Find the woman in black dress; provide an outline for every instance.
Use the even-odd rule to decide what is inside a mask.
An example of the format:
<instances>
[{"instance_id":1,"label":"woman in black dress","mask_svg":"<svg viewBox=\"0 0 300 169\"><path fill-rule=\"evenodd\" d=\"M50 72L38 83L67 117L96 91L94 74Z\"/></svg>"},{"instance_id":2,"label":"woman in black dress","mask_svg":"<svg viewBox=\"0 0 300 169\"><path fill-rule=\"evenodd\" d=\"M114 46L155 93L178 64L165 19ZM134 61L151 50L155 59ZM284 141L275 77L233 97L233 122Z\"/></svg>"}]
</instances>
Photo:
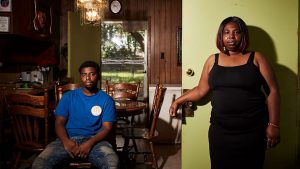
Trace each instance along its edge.
<instances>
[{"instance_id":1,"label":"woman in black dress","mask_svg":"<svg viewBox=\"0 0 300 169\"><path fill-rule=\"evenodd\" d=\"M251 52L246 50L249 43L248 28L242 19L238 17L227 17L220 25L217 35L217 46L221 53L210 55L204 66L198 86L187 92L173 102L170 108L170 112L171 116L176 116L176 111L181 104L187 101L197 101L204 97L208 92L212 91L212 107L209 132L209 144L211 163L211 169L262 169L264 161L266 148L271 148L275 146L280 142L279 121L279 91L275 75L270 64L260 52ZM267 90L262 92L263 85Z\"/></svg>"}]
</instances>

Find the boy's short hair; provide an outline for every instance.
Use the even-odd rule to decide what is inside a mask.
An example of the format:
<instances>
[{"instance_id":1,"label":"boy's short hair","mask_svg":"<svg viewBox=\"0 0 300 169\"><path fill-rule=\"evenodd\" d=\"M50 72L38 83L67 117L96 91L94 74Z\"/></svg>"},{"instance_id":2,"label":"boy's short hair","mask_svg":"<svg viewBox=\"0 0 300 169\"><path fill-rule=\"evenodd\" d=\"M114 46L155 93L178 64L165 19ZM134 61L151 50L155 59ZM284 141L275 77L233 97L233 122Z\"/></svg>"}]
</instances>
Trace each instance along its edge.
<instances>
[{"instance_id":1,"label":"boy's short hair","mask_svg":"<svg viewBox=\"0 0 300 169\"><path fill-rule=\"evenodd\" d=\"M91 67L95 68L97 73L99 74L100 72L100 68L99 64L93 61L87 61L83 62L80 66L78 70L80 74L82 69L87 67Z\"/></svg>"}]
</instances>

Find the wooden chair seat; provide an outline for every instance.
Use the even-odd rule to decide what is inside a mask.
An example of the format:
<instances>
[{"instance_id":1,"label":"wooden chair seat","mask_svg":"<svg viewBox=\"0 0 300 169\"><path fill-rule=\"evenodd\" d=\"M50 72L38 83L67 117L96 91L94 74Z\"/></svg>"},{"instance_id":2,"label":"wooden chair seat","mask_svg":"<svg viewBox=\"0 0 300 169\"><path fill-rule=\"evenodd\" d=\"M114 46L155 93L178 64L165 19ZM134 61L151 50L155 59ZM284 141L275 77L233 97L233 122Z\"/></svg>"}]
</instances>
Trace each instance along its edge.
<instances>
[{"instance_id":1,"label":"wooden chair seat","mask_svg":"<svg viewBox=\"0 0 300 169\"><path fill-rule=\"evenodd\" d=\"M95 168L90 162L89 163L87 159L73 159L75 160L71 160L68 166L63 169L75 169L82 168L93 169Z\"/></svg>"}]
</instances>

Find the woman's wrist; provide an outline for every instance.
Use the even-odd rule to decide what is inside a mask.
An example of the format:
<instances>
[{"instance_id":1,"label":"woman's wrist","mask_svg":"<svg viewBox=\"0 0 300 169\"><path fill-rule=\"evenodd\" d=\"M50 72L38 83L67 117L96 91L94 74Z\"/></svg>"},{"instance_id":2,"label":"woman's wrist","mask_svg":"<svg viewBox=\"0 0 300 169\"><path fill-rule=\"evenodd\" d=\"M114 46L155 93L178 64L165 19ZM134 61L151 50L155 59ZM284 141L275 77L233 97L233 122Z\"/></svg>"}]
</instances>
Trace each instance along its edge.
<instances>
[{"instance_id":1,"label":"woman's wrist","mask_svg":"<svg viewBox=\"0 0 300 169\"><path fill-rule=\"evenodd\" d=\"M279 129L280 128L279 123L274 123L270 122L269 121L268 126L271 126Z\"/></svg>"}]
</instances>

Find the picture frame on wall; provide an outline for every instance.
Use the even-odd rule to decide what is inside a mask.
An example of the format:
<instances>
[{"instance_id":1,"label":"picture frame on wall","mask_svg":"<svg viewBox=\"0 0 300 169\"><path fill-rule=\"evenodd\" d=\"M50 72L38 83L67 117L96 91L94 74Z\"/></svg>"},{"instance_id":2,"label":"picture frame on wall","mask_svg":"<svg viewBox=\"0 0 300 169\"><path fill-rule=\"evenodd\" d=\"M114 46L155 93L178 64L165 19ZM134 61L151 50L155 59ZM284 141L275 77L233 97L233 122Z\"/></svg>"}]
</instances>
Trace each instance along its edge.
<instances>
[{"instance_id":1,"label":"picture frame on wall","mask_svg":"<svg viewBox=\"0 0 300 169\"><path fill-rule=\"evenodd\" d=\"M52 35L52 10L51 6L48 5L50 4L43 3L36 0L34 0L35 14L35 16L33 20L33 24L34 30L40 34L40 36L44 37L48 37L51 33Z\"/></svg>"},{"instance_id":2,"label":"picture frame on wall","mask_svg":"<svg viewBox=\"0 0 300 169\"><path fill-rule=\"evenodd\" d=\"M0 32L9 32L10 21L10 17L8 16L0 16Z\"/></svg>"},{"instance_id":3,"label":"picture frame on wall","mask_svg":"<svg viewBox=\"0 0 300 169\"><path fill-rule=\"evenodd\" d=\"M11 5L12 7L11 3L12 5L12 0L0 0L0 12L11 12L12 10Z\"/></svg>"}]
</instances>

